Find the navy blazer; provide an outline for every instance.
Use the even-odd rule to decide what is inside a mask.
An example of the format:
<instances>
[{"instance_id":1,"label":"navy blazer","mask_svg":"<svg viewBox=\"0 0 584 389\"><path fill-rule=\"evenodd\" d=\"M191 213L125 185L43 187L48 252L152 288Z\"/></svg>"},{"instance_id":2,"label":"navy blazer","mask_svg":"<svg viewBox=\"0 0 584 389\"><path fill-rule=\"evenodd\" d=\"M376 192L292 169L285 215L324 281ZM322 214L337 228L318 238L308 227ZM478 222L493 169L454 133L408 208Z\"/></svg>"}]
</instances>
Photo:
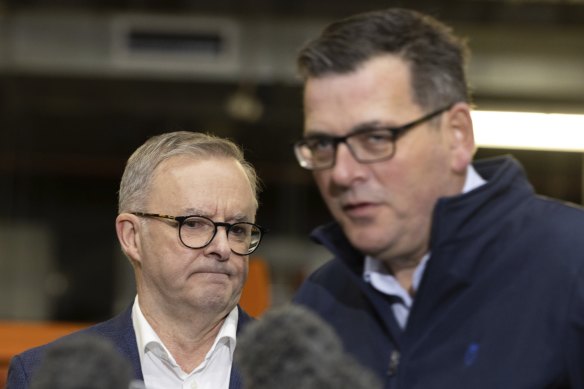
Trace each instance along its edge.
<instances>
[{"instance_id":1,"label":"navy blazer","mask_svg":"<svg viewBox=\"0 0 584 389\"><path fill-rule=\"evenodd\" d=\"M97 335L107 339L113 343L120 353L130 361L134 371L134 379L143 380L143 376L140 361L131 315L132 309L132 305L123 312L117 316L111 319L66 336L67 337L83 334ZM48 346L54 344L54 342L25 351L13 357L10 364L6 389L27 389L30 384L32 376L41 363L44 352ZM242 389L242 384L241 375L236 367L232 365L229 389ZM253 319L238 306L239 314L237 333L239 334L243 327Z\"/></svg>"}]
</instances>

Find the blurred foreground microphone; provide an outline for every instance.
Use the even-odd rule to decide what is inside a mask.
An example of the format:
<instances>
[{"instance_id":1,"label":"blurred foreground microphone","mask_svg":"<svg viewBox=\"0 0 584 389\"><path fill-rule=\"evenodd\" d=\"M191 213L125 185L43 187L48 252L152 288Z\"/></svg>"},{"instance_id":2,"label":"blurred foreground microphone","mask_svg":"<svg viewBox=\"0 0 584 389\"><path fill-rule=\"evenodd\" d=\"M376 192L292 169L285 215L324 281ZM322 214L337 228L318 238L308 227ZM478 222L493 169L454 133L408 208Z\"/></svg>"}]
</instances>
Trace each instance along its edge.
<instances>
[{"instance_id":1,"label":"blurred foreground microphone","mask_svg":"<svg viewBox=\"0 0 584 389\"><path fill-rule=\"evenodd\" d=\"M235 359L242 373L244 389L381 389L381 384L373 374L344 352L341 342L331 327L307 309L297 305L290 304L267 312L261 319L248 325L237 339L237 346L235 352Z\"/></svg>"},{"instance_id":2,"label":"blurred foreground microphone","mask_svg":"<svg viewBox=\"0 0 584 389\"><path fill-rule=\"evenodd\" d=\"M32 379L30 389L128 389L132 381L132 368L129 361L124 358L115 348L112 343L103 338L89 335L75 335L59 341L48 347L39 368Z\"/></svg>"}]
</instances>

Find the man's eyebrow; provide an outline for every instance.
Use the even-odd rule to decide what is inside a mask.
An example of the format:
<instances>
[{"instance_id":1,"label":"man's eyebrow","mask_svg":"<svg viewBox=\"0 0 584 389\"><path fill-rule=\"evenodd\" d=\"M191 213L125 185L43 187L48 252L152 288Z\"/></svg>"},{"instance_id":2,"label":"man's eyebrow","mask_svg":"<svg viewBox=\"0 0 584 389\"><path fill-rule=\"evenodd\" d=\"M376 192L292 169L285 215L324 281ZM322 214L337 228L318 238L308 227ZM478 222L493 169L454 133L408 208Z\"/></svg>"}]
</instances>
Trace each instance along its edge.
<instances>
[{"instance_id":1,"label":"man's eyebrow","mask_svg":"<svg viewBox=\"0 0 584 389\"><path fill-rule=\"evenodd\" d=\"M331 135L331 134L321 130L305 130L304 134L304 138L310 138L327 137L331 137L334 135Z\"/></svg>"},{"instance_id":2,"label":"man's eyebrow","mask_svg":"<svg viewBox=\"0 0 584 389\"><path fill-rule=\"evenodd\" d=\"M247 215L242 214L238 214L233 217L229 218L229 220L232 220L236 222L251 222Z\"/></svg>"},{"instance_id":3,"label":"man's eyebrow","mask_svg":"<svg viewBox=\"0 0 584 389\"><path fill-rule=\"evenodd\" d=\"M373 120L375 121L372 121L361 123L351 129L350 133L356 133L365 131L369 130L386 129L394 127L395 126L385 123L384 123L378 120Z\"/></svg>"},{"instance_id":4,"label":"man's eyebrow","mask_svg":"<svg viewBox=\"0 0 584 389\"><path fill-rule=\"evenodd\" d=\"M188 208L184 210L184 214L185 216L194 215L207 217L211 219L213 219L209 213L195 208ZM238 213L233 216L228 217L225 221L242 222L251 222L250 218L244 213Z\"/></svg>"},{"instance_id":5,"label":"man's eyebrow","mask_svg":"<svg viewBox=\"0 0 584 389\"><path fill-rule=\"evenodd\" d=\"M373 121L364 122L357 125L349 129L345 134L345 135L362 132L367 130L384 129L392 128L397 126L384 123L378 120L371 120ZM329 133L322 130L314 129L305 130L305 134L304 138L332 137L336 137L338 135L333 135Z\"/></svg>"},{"instance_id":6,"label":"man's eyebrow","mask_svg":"<svg viewBox=\"0 0 584 389\"><path fill-rule=\"evenodd\" d=\"M184 215L194 215L207 216L207 214L203 211L199 209L193 208L188 208L184 210Z\"/></svg>"}]
</instances>

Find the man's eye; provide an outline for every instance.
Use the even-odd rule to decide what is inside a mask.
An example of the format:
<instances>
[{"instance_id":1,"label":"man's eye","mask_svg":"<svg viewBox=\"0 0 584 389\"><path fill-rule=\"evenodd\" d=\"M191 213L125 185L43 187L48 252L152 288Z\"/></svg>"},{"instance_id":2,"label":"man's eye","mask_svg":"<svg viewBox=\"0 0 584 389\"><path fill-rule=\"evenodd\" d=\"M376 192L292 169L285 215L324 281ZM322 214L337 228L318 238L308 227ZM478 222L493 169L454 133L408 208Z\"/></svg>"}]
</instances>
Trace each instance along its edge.
<instances>
[{"instance_id":1,"label":"man's eye","mask_svg":"<svg viewBox=\"0 0 584 389\"><path fill-rule=\"evenodd\" d=\"M331 138L323 137L320 137L316 138L312 138L307 140L306 143L307 147L311 150L316 151L322 150L326 150L331 148L333 144L333 140Z\"/></svg>"},{"instance_id":2,"label":"man's eye","mask_svg":"<svg viewBox=\"0 0 584 389\"><path fill-rule=\"evenodd\" d=\"M235 224L231 227L230 231L230 235L231 234L239 236L246 236L250 234L249 232L250 228L248 225L244 224Z\"/></svg>"},{"instance_id":3,"label":"man's eye","mask_svg":"<svg viewBox=\"0 0 584 389\"><path fill-rule=\"evenodd\" d=\"M197 219L193 218L194 219L187 219L183 224L184 227L191 229L200 229L209 228L210 226L209 222L205 220L201 219Z\"/></svg>"},{"instance_id":4,"label":"man's eye","mask_svg":"<svg viewBox=\"0 0 584 389\"><path fill-rule=\"evenodd\" d=\"M391 132L384 130L375 130L361 134L361 141L372 144L381 143L387 143L392 141L392 136Z\"/></svg>"}]
</instances>

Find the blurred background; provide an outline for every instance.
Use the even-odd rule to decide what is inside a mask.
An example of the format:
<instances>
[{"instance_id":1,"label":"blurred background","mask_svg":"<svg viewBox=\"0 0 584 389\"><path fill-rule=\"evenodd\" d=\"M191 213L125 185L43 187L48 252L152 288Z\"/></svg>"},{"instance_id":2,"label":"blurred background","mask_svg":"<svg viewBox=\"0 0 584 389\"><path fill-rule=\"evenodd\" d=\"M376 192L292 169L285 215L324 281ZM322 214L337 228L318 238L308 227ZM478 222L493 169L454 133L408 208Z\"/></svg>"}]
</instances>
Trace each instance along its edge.
<instances>
[{"instance_id":1,"label":"blurred background","mask_svg":"<svg viewBox=\"0 0 584 389\"><path fill-rule=\"evenodd\" d=\"M330 218L309 175L297 166L290 146L302 133L301 86L295 72L295 56L299 48L328 22L355 13L394 5L425 11L454 26L456 33L467 37L473 52L469 73L476 105L479 109L584 114L584 0L454 0L432 1L317 0L0 0L0 319L79 321L96 321L108 318L131 303L135 292L131 268L119 249L114 230L118 184L127 157L151 135L177 130L205 131L232 138L244 147L247 157L256 167L264 183L258 222L271 230L257 254L268 266L272 306L287 301L306 273L328 258L328 254L307 239L310 229ZM580 152L535 151L480 148L476 158L511 153L523 163L537 192L576 203L583 203L583 158Z\"/></svg>"}]
</instances>

